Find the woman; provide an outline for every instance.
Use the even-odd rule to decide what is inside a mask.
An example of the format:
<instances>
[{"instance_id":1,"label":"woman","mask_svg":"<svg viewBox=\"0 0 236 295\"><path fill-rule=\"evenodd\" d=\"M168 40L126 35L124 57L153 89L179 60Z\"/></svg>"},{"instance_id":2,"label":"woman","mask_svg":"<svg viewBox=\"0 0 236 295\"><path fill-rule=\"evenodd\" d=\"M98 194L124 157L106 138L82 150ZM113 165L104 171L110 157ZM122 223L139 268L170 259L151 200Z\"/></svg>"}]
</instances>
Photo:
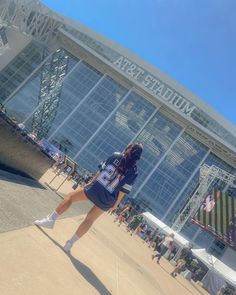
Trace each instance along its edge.
<instances>
[{"instance_id":1,"label":"woman","mask_svg":"<svg viewBox=\"0 0 236 295\"><path fill-rule=\"evenodd\" d=\"M85 200L90 200L94 205L78 228L75 234L68 240L63 248L65 252L69 252L75 242L87 232L94 222L104 211L113 210L116 208L125 194L130 192L133 184L137 176L137 168L136 163L141 157L143 146L139 143L134 143L127 146L123 153L115 153L99 166L99 170L91 181L91 182L80 188L76 191L69 193L54 211L48 216L40 220L36 220L34 224L42 227L53 228L55 222L58 217L68 209L73 202Z\"/></svg>"}]
</instances>

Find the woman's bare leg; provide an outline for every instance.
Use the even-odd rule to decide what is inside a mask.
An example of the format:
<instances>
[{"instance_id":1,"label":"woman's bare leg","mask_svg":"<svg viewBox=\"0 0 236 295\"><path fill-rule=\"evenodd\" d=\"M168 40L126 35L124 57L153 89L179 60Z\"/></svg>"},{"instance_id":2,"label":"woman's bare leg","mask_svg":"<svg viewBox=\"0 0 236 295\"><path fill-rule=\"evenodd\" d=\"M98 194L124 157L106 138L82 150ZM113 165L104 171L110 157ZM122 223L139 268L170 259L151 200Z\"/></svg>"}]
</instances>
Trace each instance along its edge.
<instances>
[{"instance_id":1,"label":"woman's bare leg","mask_svg":"<svg viewBox=\"0 0 236 295\"><path fill-rule=\"evenodd\" d=\"M75 191L70 193L64 197L64 199L58 206L55 210L59 215L60 215L66 211L71 205L72 203L77 201L88 200L88 199L84 192L84 188L80 187L79 189Z\"/></svg>"},{"instance_id":2,"label":"woman's bare leg","mask_svg":"<svg viewBox=\"0 0 236 295\"><path fill-rule=\"evenodd\" d=\"M96 206L94 205L88 213L86 217L82 223L81 223L76 232L76 235L81 238L90 228L96 219L104 213L104 211Z\"/></svg>"},{"instance_id":3,"label":"woman's bare leg","mask_svg":"<svg viewBox=\"0 0 236 295\"><path fill-rule=\"evenodd\" d=\"M87 215L83 222L81 223L76 232L71 238L71 239L67 241L63 248L65 252L67 252L69 253L74 243L86 233L90 228L96 219L104 213L104 211L96 206L94 205Z\"/></svg>"},{"instance_id":4,"label":"woman's bare leg","mask_svg":"<svg viewBox=\"0 0 236 295\"><path fill-rule=\"evenodd\" d=\"M84 188L80 187L79 189L66 195L64 199L52 213L45 218L39 220L35 220L34 223L36 225L48 228L53 228L56 220L59 216L60 215L68 209L73 202L77 201L88 200L84 192Z\"/></svg>"}]
</instances>

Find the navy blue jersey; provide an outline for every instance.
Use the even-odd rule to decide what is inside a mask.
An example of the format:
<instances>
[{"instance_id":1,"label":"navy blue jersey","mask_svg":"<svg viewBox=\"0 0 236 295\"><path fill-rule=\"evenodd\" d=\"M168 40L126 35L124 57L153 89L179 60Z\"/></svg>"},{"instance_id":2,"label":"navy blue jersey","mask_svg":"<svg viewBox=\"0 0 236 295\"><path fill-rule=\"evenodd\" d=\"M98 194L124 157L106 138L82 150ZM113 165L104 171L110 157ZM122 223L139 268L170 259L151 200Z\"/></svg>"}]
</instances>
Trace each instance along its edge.
<instances>
[{"instance_id":1,"label":"navy blue jersey","mask_svg":"<svg viewBox=\"0 0 236 295\"><path fill-rule=\"evenodd\" d=\"M99 169L100 171L98 176L95 182L87 187L85 187L84 191L88 198L100 208L104 210L107 210L112 207L115 203L117 199L119 192L121 191L125 193L129 193L135 180L137 176L137 169L136 165L130 169L124 174L119 174L116 169L122 156L122 153L115 153L104 162L99 165Z\"/></svg>"}]
</instances>

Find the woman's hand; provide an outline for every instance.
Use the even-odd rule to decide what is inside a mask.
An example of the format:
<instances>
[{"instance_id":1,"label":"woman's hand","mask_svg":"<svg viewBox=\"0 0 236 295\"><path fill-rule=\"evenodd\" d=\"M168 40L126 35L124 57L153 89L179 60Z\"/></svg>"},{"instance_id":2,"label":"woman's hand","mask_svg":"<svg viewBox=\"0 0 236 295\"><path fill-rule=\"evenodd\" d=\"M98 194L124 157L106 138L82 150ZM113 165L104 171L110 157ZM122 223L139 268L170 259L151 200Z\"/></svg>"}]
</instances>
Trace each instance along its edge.
<instances>
[{"instance_id":1,"label":"woman's hand","mask_svg":"<svg viewBox=\"0 0 236 295\"><path fill-rule=\"evenodd\" d=\"M108 211L109 213L112 212L112 211L117 209L118 205L118 204L115 203L113 206L114 207L111 207Z\"/></svg>"}]
</instances>

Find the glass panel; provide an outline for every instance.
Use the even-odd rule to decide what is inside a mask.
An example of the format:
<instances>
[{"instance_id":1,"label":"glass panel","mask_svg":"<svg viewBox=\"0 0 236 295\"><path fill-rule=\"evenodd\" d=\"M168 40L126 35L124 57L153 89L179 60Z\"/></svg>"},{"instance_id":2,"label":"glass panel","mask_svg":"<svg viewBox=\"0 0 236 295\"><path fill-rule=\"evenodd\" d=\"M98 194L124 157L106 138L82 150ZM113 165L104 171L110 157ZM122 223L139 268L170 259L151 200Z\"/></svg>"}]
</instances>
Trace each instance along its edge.
<instances>
[{"instance_id":1,"label":"glass panel","mask_svg":"<svg viewBox=\"0 0 236 295\"><path fill-rule=\"evenodd\" d=\"M58 104L55 119L51 123L49 132L47 137L50 137L55 130L67 117L81 101L87 94L90 90L98 81L101 77L103 75L87 64L83 62L77 66L65 80L62 87L60 95L60 103Z\"/></svg>"},{"instance_id":2,"label":"glass panel","mask_svg":"<svg viewBox=\"0 0 236 295\"><path fill-rule=\"evenodd\" d=\"M188 221L185 225L180 233L182 235L185 237L187 238L185 239L191 240L198 231L199 231L197 237L194 242L198 247L203 248L208 248L214 240L214 236L209 233L205 231L200 229L200 227L192 223L190 222L192 221Z\"/></svg>"},{"instance_id":3,"label":"glass panel","mask_svg":"<svg viewBox=\"0 0 236 295\"><path fill-rule=\"evenodd\" d=\"M109 115L123 97L127 91L127 90L109 77L107 77L101 81L96 88L79 107L73 114L65 123L57 133L52 137L51 142L65 152L72 158L76 155L78 151L89 139Z\"/></svg>"},{"instance_id":4,"label":"glass panel","mask_svg":"<svg viewBox=\"0 0 236 295\"><path fill-rule=\"evenodd\" d=\"M235 135L230 132L225 128L218 122L212 118L206 113L203 110L199 109L195 109L191 115L191 116L195 121L199 123L204 127L209 130L213 133L220 137L220 138L225 140L228 143L235 147L236 147L236 139Z\"/></svg>"},{"instance_id":5,"label":"glass panel","mask_svg":"<svg viewBox=\"0 0 236 295\"><path fill-rule=\"evenodd\" d=\"M45 137L48 132L57 112L58 105L60 104L60 99L63 82L69 70L76 64L78 60L69 55L65 50L58 49L42 66L28 82L7 102L5 106L8 116L13 117L19 122L23 122L31 116L31 118L25 122L26 129L30 132L33 131L40 137ZM32 115L33 111L35 115Z\"/></svg>"},{"instance_id":6,"label":"glass panel","mask_svg":"<svg viewBox=\"0 0 236 295\"><path fill-rule=\"evenodd\" d=\"M142 184L148 176L152 170L159 161L175 139L180 133L182 129L180 126L175 123L159 112L158 112L148 124L140 134L137 139L137 141L143 143L144 147L142 158L139 164L139 176L132 191L131 196L134 196L138 189Z\"/></svg>"},{"instance_id":7,"label":"glass panel","mask_svg":"<svg viewBox=\"0 0 236 295\"><path fill-rule=\"evenodd\" d=\"M29 76L49 54L49 50L36 42L32 42L24 48L4 69L0 72L0 103L7 99L12 92Z\"/></svg>"},{"instance_id":8,"label":"glass panel","mask_svg":"<svg viewBox=\"0 0 236 295\"><path fill-rule=\"evenodd\" d=\"M165 211L168 209L172 202L183 186L187 181L206 153L208 149L202 144L187 134L185 132L168 153L158 167L146 184L139 194L137 198L141 200L144 199L148 200L150 209L154 212L154 214L160 217L164 215Z\"/></svg>"},{"instance_id":9,"label":"glass panel","mask_svg":"<svg viewBox=\"0 0 236 295\"><path fill-rule=\"evenodd\" d=\"M129 95L100 131L93 139L82 153L78 156L77 161L80 165L86 168L91 171L96 171L99 162L103 161L114 152L117 151L122 151L126 145L132 140L155 110L155 107L144 98L134 92Z\"/></svg>"}]
</instances>

